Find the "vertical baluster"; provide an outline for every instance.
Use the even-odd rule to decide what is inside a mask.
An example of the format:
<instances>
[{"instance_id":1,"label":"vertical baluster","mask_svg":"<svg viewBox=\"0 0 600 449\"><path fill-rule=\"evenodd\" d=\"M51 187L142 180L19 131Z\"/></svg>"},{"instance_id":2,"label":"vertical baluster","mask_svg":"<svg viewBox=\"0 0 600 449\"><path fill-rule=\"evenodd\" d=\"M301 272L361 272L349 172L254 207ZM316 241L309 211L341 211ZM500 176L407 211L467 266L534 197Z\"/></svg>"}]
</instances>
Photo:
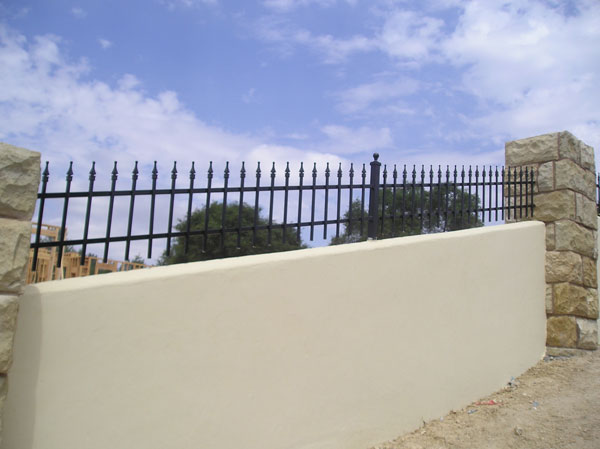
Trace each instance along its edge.
<instances>
[{"instance_id":1,"label":"vertical baluster","mask_svg":"<svg viewBox=\"0 0 600 449\"><path fill-rule=\"evenodd\" d=\"M261 175L260 162L258 162L256 173L256 184L255 197L254 212L253 225L252 246L255 247L256 245L257 233L257 229L259 210L259 203L260 181Z\"/></svg>"},{"instance_id":2,"label":"vertical baluster","mask_svg":"<svg viewBox=\"0 0 600 449\"><path fill-rule=\"evenodd\" d=\"M114 203L114 196L118 174L117 167L117 163L115 160L113 170L111 174L111 189L110 193L108 215L107 219L106 236L105 246L104 249L103 262L106 263L108 259L108 255L110 240L109 242L112 224L112 219Z\"/></svg>"},{"instance_id":3,"label":"vertical baluster","mask_svg":"<svg viewBox=\"0 0 600 449\"><path fill-rule=\"evenodd\" d=\"M304 172L303 163L301 162L299 173L298 206L297 232L297 242L299 243L301 240L301 232L302 204L303 184Z\"/></svg>"},{"instance_id":4,"label":"vertical baluster","mask_svg":"<svg viewBox=\"0 0 600 449\"><path fill-rule=\"evenodd\" d=\"M37 262L39 250L39 245L40 241L44 207L45 203L47 186L49 175L49 163L47 160L46 163L45 168L42 174L42 186L40 194L38 196L40 203L38 211L38 219L36 229L35 245L32 263L31 271L36 273L37 266Z\"/></svg>"},{"instance_id":5,"label":"vertical baluster","mask_svg":"<svg viewBox=\"0 0 600 449\"><path fill-rule=\"evenodd\" d=\"M364 218L365 212L364 208L365 200L366 176L366 168L365 164L363 164L361 176L362 176L361 193L361 208L360 229L360 233L361 237L364 236Z\"/></svg>"},{"instance_id":6,"label":"vertical baluster","mask_svg":"<svg viewBox=\"0 0 600 449\"><path fill-rule=\"evenodd\" d=\"M530 177L531 177L530 190L530 200L529 205L530 203L530 210L531 216L533 219L534 209L534 189L535 185L534 174L534 169L532 166Z\"/></svg>"},{"instance_id":7,"label":"vertical baluster","mask_svg":"<svg viewBox=\"0 0 600 449\"><path fill-rule=\"evenodd\" d=\"M274 187L275 179L276 175L275 162L273 162L271 172L270 192L269 207L268 225L267 240L267 245L271 247L272 241L272 232L273 214L274 192Z\"/></svg>"},{"instance_id":8,"label":"vertical baluster","mask_svg":"<svg viewBox=\"0 0 600 449\"><path fill-rule=\"evenodd\" d=\"M449 208L450 188L450 172L449 165L447 165L446 176L446 185L444 199L444 226L443 230L446 231L448 230Z\"/></svg>"},{"instance_id":9,"label":"vertical baluster","mask_svg":"<svg viewBox=\"0 0 600 449\"><path fill-rule=\"evenodd\" d=\"M401 212L402 210L401 223L401 232L403 233L405 232L405 228L406 206L406 185L407 175L406 164L404 164L403 169L402 180L403 178L402 187L402 207Z\"/></svg>"},{"instance_id":10,"label":"vertical baluster","mask_svg":"<svg viewBox=\"0 0 600 449\"><path fill-rule=\"evenodd\" d=\"M495 169L495 199L496 197L495 206L495 220L498 221L498 212L499 200L498 193L499 179L499 175L498 166L496 166ZM503 199L502 201L502 211L503 209ZM501 216L503 220L503 215L501 215Z\"/></svg>"},{"instance_id":11,"label":"vertical baluster","mask_svg":"<svg viewBox=\"0 0 600 449\"><path fill-rule=\"evenodd\" d=\"M349 177L349 210L348 208L349 213L348 232L348 236L352 235L352 218L353 192L353 181L354 173L353 164L352 162L350 166Z\"/></svg>"},{"instance_id":12,"label":"vertical baluster","mask_svg":"<svg viewBox=\"0 0 600 449\"><path fill-rule=\"evenodd\" d=\"M597 177L597 185L596 183L597 191L597 207L598 215L600 215L600 174L598 174Z\"/></svg>"},{"instance_id":13,"label":"vertical baluster","mask_svg":"<svg viewBox=\"0 0 600 449\"><path fill-rule=\"evenodd\" d=\"M150 219L149 228L148 251L148 256L149 260L152 256L152 245L153 237L154 217L155 207L156 185L158 175L157 163L155 160L152 172L152 183L151 198Z\"/></svg>"},{"instance_id":14,"label":"vertical baluster","mask_svg":"<svg viewBox=\"0 0 600 449\"><path fill-rule=\"evenodd\" d=\"M286 241L287 223L288 207L289 185L289 179L290 175L289 162L286 163L285 176L284 199L284 211L283 224L282 241L285 245Z\"/></svg>"},{"instance_id":15,"label":"vertical baluster","mask_svg":"<svg viewBox=\"0 0 600 449\"><path fill-rule=\"evenodd\" d=\"M229 163L230 162L226 161L226 166L224 172L224 184L223 199L220 230L220 249L223 251L225 247L225 231L226 227L227 207L228 185L229 175L230 177Z\"/></svg>"},{"instance_id":16,"label":"vertical baluster","mask_svg":"<svg viewBox=\"0 0 600 449\"><path fill-rule=\"evenodd\" d=\"M385 207L386 201L387 179L387 166L388 165L384 164L383 176L382 193L381 215L380 232L382 236L382 237L386 237L383 234L384 230L385 220Z\"/></svg>"},{"instance_id":17,"label":"vertical baluster","mask_svg":"<svg viewBox=\"0 0 600 449\"><path fill-rule=\"evenodd\" d=\"M478 191L479 187L478 182L479 172L478 167L476 164L475 175L475 194L474 211L475 224L477 224L478 217L479 213L479 193Z\"/></svg>"},{"instance_id":18,"label":"vertical baluster","mask_svg":"<svg viewBox=\"0 0 600 449\"><path fill-rule=\"evenodd\" d=\"M410 232L412 233L414 226L414 218L416 205L415 198L416 173L416 167L417 166L413 165L412 177L411 190L411 199L410 204L411 208L410 219Z\"/></svg>"},{"instance_id":19,"label":"vertical baluster","mask_svg":"<svg viewBox=\"0 0 600 449\"><path fill-rule=\"evenodd\" d=\"M457 186L458 180L457 178L458 174L457 167L455 164L453 175L453 221L454 229L460 229L458 226L459 219L458 218L458 213L457 209L458 205L457 190Z\"/></svg>"},{"instance_id":20,"label":"vertical baluster","mask_svg":"<svg viewBox=\"0 0 600 449\"><path fill-rule=\"evenodd\" d=\"M206 198L204 222L204 228L203 241L202 252L206 253L208 249L208 230L209 226L210 206L211 205L210 201L212 185L213 173L212 161L209 161L209 168L207 174L207 187Z\"/></svg>"},{"instance_id":21,"label":"vertical baluster","mask_svg":"<svg viewBox=\"0 0 600 449\"><path fill-rule=\"evenodd\" d=\"M238 250L241 249L241 234L242 220L243 206L244 204L243 200L244 194L244 189L245 179L246 175L245 162L242 162L240 173L240 191L238 209L237 234L237 238L236 247Z\"/></svg>"},{"instance_id":22,"label":"vertical baluster","mask_svg":"<svg viewBox=\"0 0 600 449\"><path fill-rule=\"evenodd\" d=\"M311 213L310 236L310 241L313 241L314 237L314 228L315 208L316 182L317 174L316 163L314 163L312 174L312 192Z\"/></svg>"},{"instance_id":23,"label":"vertical baluster","mask_svg":"<svg viewBox=\"0 0 600 449\"><path fill-rule=\"evenodd\" d=\"M424 165L422 165L421 175L420 198L420 207L419 205L420 213L420 229L419 233L422 233L424 228L425 205L424 202L425 185L424 184L425 174Z\"/></svg>"},{"instance_id":24,"label":"vertical baluster","mask_svg":"<svg viewBox=\"0 0 600 449\"><path fill-rule=\"evenodd\" d=\"M511 217L510 209L511 205L510 200L510 184L511 178L510 167L507 167L506 172L506 177L507 193L504 194L503 197L506 196L507 198L507 209L506 216L509 221Z\"/></svg>"},{"instance_id":25,"label":"vertical baluster","mask_svg":"<svg viewBox=\"0 0 600 449\"><path fill-rule=\"evenodd\" d=\"M462 229L464 221L464 215L465 209L464 211L465 190L465 171L464 166L463 164L461 171L461 202L460 207L461 211L460 218L460 228Z\"/></svg>"},{"instance_id":26,"label":"vertical baluster","mask_svg":"<svg viewBox=\"0 0 600 449\"><path fill-rule=\"evenodd\" d=\"M139 173L138 168L138 161L135 161L134 170L133 168L132 175L131 193L130 200L128 220L127 235L125 254L125 260L129 262L129 257L131 238L133 220L133 216L135 200L135 195L138 177Z\"/></svg>"},{"instance_id":27,"label":"vertical baluster","mask_svg":"<svg viewBox=\"0 0 600 449\"><path fill-rule=\"evenodd\" d=\"M170 254L171 246L171 241L173 222L173 214L175 193L177 174L176 161L174 161L173 168L171 172L171 186L169 208L168 222L167 235L167 239L166 252L167 258Z\"/></svg>"},{"instance_id":28,"label":"vertical baluster","mask_svg":"<svg viewBox=\"0 0 600 449\"><path fill-rule=\"evenodd\" d=\"M325 195L324 216L323 235L323 239L327 239L327 231L328 211L328 204L329 190L329 186L330 172L329 163L327 163L325 173Z\"/></svg>"},{"instance_id":29,"label":"vertical baluster","mask_svg":"<svg viewBox=\"0 0 600 449\"><path fill-rule=\"evenodd\" d=\"M336 224L336 237L339 238L340 224L341 202L341 186L342 174L341 163L339 163L339 166L337 174L338 181L337 186L337 200L336 207L337 205Z\"/></svg>"},{"instance_id":30,"label":"vertical baluster","mask_svg":"<svg viewBox=\"0 0 600 449\"><path fill-rule=\"evenodd\" d=\"M482 216L482 223L485 223L485 216L486 208L485 210L486 202L486 183L485 185L486 179L486 170L485 165L483 165L482 170L482 210L481 208Z\"/></svg>"},{"instance_id":31,"label":"vertical baluster","mask_svg":"<svg viewBox=\"0 0 600 449\"><path fill-rule=\"evenodd\" d=\"M472 190L471 192L472 180L472 170L471 165L469 165L468 176L468 187L467 208L467 224L470 225L471 217L471 197Z\"/></svg>"},{"instance_id":32,"label":"vertical baluster","mask_svg":"<svg viewBox=\"0 0 600 449\"><path fill-rule=\"evenodd\" d=\"M442 176L441 165L438 165L438 184L437 182L438 197L437 216L436 225L439 231L439 229L441 224L442 208Z\"/></svg>"},{"instance_id":33,"label":"vertical baluster","mask_svg":"<svg viewBox=\"0 0 600 449\"><path fill-rule=\"evenodd\" d=\"M184 246L184 254L188 255L189 247L189 241L191 226L192 216L193 194L194 185L195 177L195 164L192 160L192 165L189 174L189 182L188 205L187 209L186 232Z\"/></svg>"},{"instance_id":34,"label":"vertical baluster","mask_svg":"<svg viewBox=\"0 0 600 449\"><path fill-rule=\"evenodd\" d=\"M430 165L429 178L429 201L428 222L428 228L430 232L432 228L432 222L433 222L432 218L433 214L433 198L434 194L433 189L433 177L434 175L432 165Z\"/></svg>"},{"instance_id":35,"label":"vertical baluster","mask_svg":"<svg viewBox=\"0 0 600 449\"><path fill-rule=\"evenodd\" d=\"M65 198L64 196L63 212L61 224L59 240L57 266L59 269L62 265L62 257L64 241L65 240L66 228L68 205L70 194L71 183L73 178L72 162L70 162L69 168L67 172L66 179Z\"/></svg>"},{"instance_id":36,"label":"vertical baluster","mask_svg":"<svg viewBox=\"0 0 600 449\"><path fill-rule=\"evenodd\" d=\"M86 213L85 218L83 240L80 261L80 265L84 265L85 261L85 257L87 246L88 233L89 229L89 225L91 210L91 206L93 194L93 187L96 176L95 165L93 161L91 169L89 173L89 180L88 195L86 207Z\"/></svg>"},{"instance_id":37,"label":"vertical baluster","mask_svg":"<svg viewBox=\"0 0 600 449\"><path fill-rule=\"evenodd\" d=\"M522 218L522 213L523 193L523 189L522 191L523 183L523 169L521 165L519 168L519 218ZM515 218L516 216L516 209L517 205L515 200ZM515 179L516 177L516 167L515 169ZM516 195L516 185L515 187L515 197Z\"/></svg>"},{"instance_id":38,"label":"vertical baluster","mask_svg":"<svg viewBox=\"0 0 600 449\"><path fill-rule=\"evenodd\" d=\"M529 182L529 170L527 166L525 169L525 200L524 198L525 204L525 214L526 218L528 216L529 202L528 190ZM523 206L523 197L521 200L521 206Z\"/></svg>"},{"instance_id":39,"label":"vertical baluster","mask_svg":"<svg viewBox=\"0 0 600 449\"><path fill-rule=\"evenodd\" d=\"M397 212L396 208L397 204L396 202L397 196L397 180L398 174L396 164L394 164L393 175L392 199L392 236L396 236L397 230Z\"/></svg>"},{"instance_id":40,"label":"vertical baluster","mask_svg":"<svg viewBox=\"0 0 600 449\"><path fill-rule=\"evenodd\" d=\"M492 168L490 164L489 169L489 175L488 173L489 178L488 182L489 204L488 217L488 221L491 222L492 220Z\"/></svg>"}]
</instances>

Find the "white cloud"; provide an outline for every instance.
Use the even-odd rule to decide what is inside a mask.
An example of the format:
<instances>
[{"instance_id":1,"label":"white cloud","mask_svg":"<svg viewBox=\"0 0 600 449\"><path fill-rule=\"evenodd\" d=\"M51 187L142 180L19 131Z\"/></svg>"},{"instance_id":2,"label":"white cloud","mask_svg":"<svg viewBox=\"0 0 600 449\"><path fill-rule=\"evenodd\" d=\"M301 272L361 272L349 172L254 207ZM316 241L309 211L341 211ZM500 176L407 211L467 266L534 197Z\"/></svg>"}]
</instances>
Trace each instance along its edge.
<instances>
[{"instance_id":1,"label":"white cloud","mask_svg":"<svg viewBox=\"0 0 600 449\"><path fill-rule=\"evenodd\" d=\"M328 125L321 128L321 131L327 136L329 141L324 145L330 152L343 154L362 153L385 148L389 148L393 145L393 141L390 129L386 127L376 129L369 127L350 128L345 126L335 125Z\"/></svg>"},{"instance_id":2,"label":"white cloud","mask_svg":"<svg viewBox=\"0 0 600 449\"><path fill-rule=\"evenodd\" d=\"M70 12L75 18L82 19L86 17L87 16L87 12L80 7L73 7Z\"/></svg>"},{"instance_id":3,"label":"white cloud","mask_svg":"<svg viewBox=\"0 0 600 449\"><path fill-rule=\"evenodd\" d=\"M103 38L99 38L98 41L98 42L103 49L107 49L111 47L113 45L111 41L108 40Z\"/></svg>"},{"instance_id":4,"label":"white cloud","mask_svg":"<svg viewBox=\"0 0 600 449\"><path fill-rule=\"evenodd\" d=\"M44 158L63 160L70 157L86 167L93 159L105 164L114 158L128 163L137 159L148 161L165 158L181 160L233 158L260 142L251 137L233 134L205 123L184 107L174 92L162 92L155 96L148 96L141 90L139 81L133 75L125 75L114 87L96 80L88 81L82 78L90 73L85 61L71 62L64 58L59 48L60 40L52 36L38 37L29 42L22 36L3 26L0 30L0 82L4 87L0 92L0 108L3 118L0 124L0 140L23 145L42 152Z\"/></svg>"},{"instance_id":5,"label":"white cloud","mask_svg":"<svg viewBox=\"0 0 600 449\"><path fill-rule=\"evenodd\" d=\"M566 14L563 10L550 7L547 3L526 1L507 2L470 2L465 7L456 29L450 37L443 42L442 49L447 61L463 70L462 90L484 102L486 112L473 121L473 125L497 134L499 139L510 137L523 137L547 132L578 129L582 134L577 136L600 148L598 111L600 92L597 88L600 80L600 5L596 2L577 2L579 11Z\"/></svg>"},{"instance_id":6,"label":"white cloud","mask_svg":"<svg viewBox=\"0 0 600 449\"><path fill-rule=\"evenodd\" d=\"M264 17L259 20L255 26L255 30L258 37L265 41L278 44L279 51L285 56L289 56L292 52L295 45L299 45L306 46L313 49L321 55L324 62L330 64L339 63L344 61L351 55L355 53L371 51L376 48L376 42L361 35L356 35L346 38L337 38L329 34L320 34L316 35L308 30L296 26L283 19L275 17Z\"/></svg>"},{"instance_id":7,"label":"white cloud","mask_svg":"<svg viewBox=\"0 0 600 449\"><path fill-rule=\"evenodd\" d=\"M142 84L134 75L126 74L113 86L92 78L87 63L83 60L75 62L67 60L61 52L61 40L55 36L41 36L29 41L23 36L0 24L0 83L4 88L0 90L0 140L42 152L43 160L50 160L57 166L64 167L68 160L73 160L78 171L88 170L92 160L97 161L97 170L111 170L113 160L118 160L121 166L133 166L133 161L138 160L147 168L153 160L162 161L163 165L175 159L185 168L193 159L203 164L211 160L222 170L226 161L255 163L259 160L283 164L287 161L342 160L337 154L356 152L361 148L350 146L336 148L336 144L350 143L362 140L367 148L375 142L388 142L385 132L360 129L353 137L348 130L344 133L342 128L328 127L324 141L311 148L298 148L273 144L258 136L237 134L206 123L185 107L174 91L164 91L154 95L145 94Z\"/></svg>"},{"instance_id":8,"label":"white cloud","mask_svg":"<svg viewBox=\"0 0 600 449\"><path fill-rule=\"evenodd\" d=\"M399 108L390 102L399 100L398 98L415 93L419 88L419 82L409 78L395 81L378 81L361 85L342 91L336 95L338 99L338 109L345 114L351 114L359 112L367 112L372 113L383 108L389 110L390 107L395 108L397 113L411 113L410 108Z\"/></svg>"},{"instance_id":9,"label":"white cloud","mask_svg":"<svg viewBox=\"0 0 600 449\"><path fill-rule=\"evenodd\" d=\"M377 37L378 47L384 52L393 57L414 60L422 60L427 59L433 49L437 46L437 42L441 36L441 29L444 24L442 20L435 18L420 15L411 11L399 10L392 13L388 16Z\"/></svg>"},{"instance_id":10,"label":"white cloud","mask_svg":"<svg viewBox=\"0 0 600 449\"><path fill-rule=\"evenodd\" d=\"M342 37L327 33L315 34L310 30L297 27L290 21L272 17L261 20L259 35L265 40L274 43L288 57L298 45L314 49L325 63L344 64L347 59L360 53L381 52L398 66L418 74L421 69L434 67L442 75L451 71L458 74L459 83L447 87L447 80L438 77L447 92L464 97L466 104L473 103L473 109L464 111L465 135L489 138L499 141L566 129L580 131L579 137L596 147L600 147L600 126L598 115L600 72L600 5L597 1L583 0L570 4L537 0L511 0L467 1L441 0L428 5L422 11L410 10L407 2L383 1L372 9L379 23L370 34ZM401 81L360 84L337 94L338 110L346 114L383 111L404 114L414 112L400 98L407 94ZM293 6L299 3L282 1L280 6Z\"/></svg>"},{"instance_id":11,"label":"white cloud","mask_svg":"<svg viewBox=\"0 0 600 449\"><path fill-rule=\"evenodd\" d=\"M206 5L213 6L218 4L220 0L158 0L170 9L174 9L179 7L188 8L192 8L197 7L202 5Z\"/></svg>"},{"instance_id":12,"label":"white cloud","mask_svg":"<svg viewBox=\"0 0 600 449\"><path fill-rule=\"evenodd\" d=\"M335 5L337 2L337 0L263 0L263 5L268 8L280 12L287 12L299 7L307 6L312 5L316 5L322 7L329 7ZM345 3L352 5L356 4L357 0L345 0Z\"/></svg>"}]
</instances>

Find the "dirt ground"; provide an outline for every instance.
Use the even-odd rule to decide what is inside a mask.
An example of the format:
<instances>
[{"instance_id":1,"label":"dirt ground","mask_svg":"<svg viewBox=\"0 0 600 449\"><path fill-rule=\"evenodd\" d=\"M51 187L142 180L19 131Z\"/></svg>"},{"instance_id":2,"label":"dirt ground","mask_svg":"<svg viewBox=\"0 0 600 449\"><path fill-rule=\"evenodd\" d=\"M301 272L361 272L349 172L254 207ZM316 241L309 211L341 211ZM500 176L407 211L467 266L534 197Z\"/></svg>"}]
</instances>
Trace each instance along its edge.
<instances>
[{"instance_id":1,"label":"dirt ground","mask_svg":"<svg viewBox=\"0 0 600 449\"><path fill-rule=\"evenodd\" d=\"M516 448L539 449L600 449L600 351L570 357L546 358L514 381L503 390L481 399L462 410L452 412L439 420L430 421L414 432L400 437L393 441L377 445L371 449L506 449Z\"/></svg>"}]
</instances>

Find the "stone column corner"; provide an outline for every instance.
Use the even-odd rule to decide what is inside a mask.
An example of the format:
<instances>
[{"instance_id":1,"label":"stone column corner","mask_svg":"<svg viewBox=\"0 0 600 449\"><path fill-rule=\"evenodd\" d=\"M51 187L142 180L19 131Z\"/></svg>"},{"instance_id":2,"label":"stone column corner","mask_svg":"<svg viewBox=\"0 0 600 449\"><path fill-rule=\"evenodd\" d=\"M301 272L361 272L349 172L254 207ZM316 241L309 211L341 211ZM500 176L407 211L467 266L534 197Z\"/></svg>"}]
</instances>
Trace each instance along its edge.
<instances>
[{"instance_id":1,"label":"stone column corner","mask_svg":"<svg viewBox=\"0 0 600 449\"><path fill-rule=\"evenodd\" d=\"M534 205L533 219L546 223L546 276L547 347L552 348L566 348L584 350L595 350L598 346L598 292L597 288L598 218L596 206L596 179L594 149L567 131L563 131L507 142L505 146L505 162L507 167L531 167L535 170Z\"/></svg>"}]
</instances>

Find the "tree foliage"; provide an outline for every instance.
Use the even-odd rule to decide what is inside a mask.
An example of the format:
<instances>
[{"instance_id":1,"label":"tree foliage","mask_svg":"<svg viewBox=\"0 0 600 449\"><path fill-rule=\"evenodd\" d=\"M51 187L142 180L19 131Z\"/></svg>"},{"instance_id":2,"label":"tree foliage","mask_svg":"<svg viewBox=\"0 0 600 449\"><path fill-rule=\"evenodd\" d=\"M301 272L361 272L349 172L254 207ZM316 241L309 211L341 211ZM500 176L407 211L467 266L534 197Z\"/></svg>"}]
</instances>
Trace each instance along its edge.
<instances>
[{"instance_id":1,"label":"tree foliage","mask_svg":"<svg viewBox=\"0 0 600 449\"><path fill-rule=\"evenodd\" d=\"M300 249L306 247L301 240L297 240L296 228L290 226L286 231L286 242L283 244L283 229L271 229L271 243L268 242L268 229L257 230L255 243L253 246L253 231L242 231L239 246L238 245L238 232L225 232L223 236L219 233L208 235L205 249L203 235L189 236L188 251L185 251L185 237L178 237L173 239L169 257L164 251L158 263L163 265L241 256L246 255L276 252ZM223 204L219 202L212 202L209 207L208 218L208 229L221 229L221 225L223 213ZM228 203L225 212L225 218L223 228L228 229L238 229L239 202ZM191 215L190 230L205 230L206 209L202 208L194 211ZM243 202L241 210L241 227L252 227L255 219L255 208ZM183 219L180 219L175 227L177 231L183 232L187 231L187 216ZM268 226L268 219L260 216L261 209L258 208L257 226Z\"/></svg>"},{"instance_id":2,"label":"tree foliage","mask_svg":"<svg viewBox=\"0 0 600 449\"><path fill-rule=\"evenodd\" d=\"M474 195L459 189L435 186L431 191L417 186L413 189L409 188L404 193L398 189L394 200L392 189L387 189L379 191L379 221L378 238L385 238L457 230L475 227L484 226L482 222L474 211L480 208L478 198ZM366 240L368 225L368 210L362 210L360 200L355 200L351 205L352 214L347 210L343 217L348 221L351 217L351 222L344 225L344 232L338 237L334 237L331 242L332 245ZM381 231L381 214L383 204L383 231ZM361 233L361 216L364 216L363 227L363 233Z\"/></svg>"}]
</instances>

